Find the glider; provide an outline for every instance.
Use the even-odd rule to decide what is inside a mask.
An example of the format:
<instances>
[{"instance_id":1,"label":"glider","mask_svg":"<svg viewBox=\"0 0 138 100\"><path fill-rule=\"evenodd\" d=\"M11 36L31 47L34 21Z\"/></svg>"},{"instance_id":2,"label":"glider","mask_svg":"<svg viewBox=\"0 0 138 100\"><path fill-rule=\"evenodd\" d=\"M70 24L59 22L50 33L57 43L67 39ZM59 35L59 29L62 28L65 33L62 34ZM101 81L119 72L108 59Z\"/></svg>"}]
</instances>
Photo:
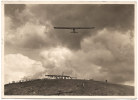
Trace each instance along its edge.
<instances>
[{"instance_id":1,"label":"glider","mask_svg":"<svg viewBox=\"0 0 138 100\"><path fill-rule=\"evenodd\" d=\"M75 31L77 29L94 29L96 27L54 27L54 29L72 29L73 31L70 33L79 33Z\"/></svg>"}]
</instances>

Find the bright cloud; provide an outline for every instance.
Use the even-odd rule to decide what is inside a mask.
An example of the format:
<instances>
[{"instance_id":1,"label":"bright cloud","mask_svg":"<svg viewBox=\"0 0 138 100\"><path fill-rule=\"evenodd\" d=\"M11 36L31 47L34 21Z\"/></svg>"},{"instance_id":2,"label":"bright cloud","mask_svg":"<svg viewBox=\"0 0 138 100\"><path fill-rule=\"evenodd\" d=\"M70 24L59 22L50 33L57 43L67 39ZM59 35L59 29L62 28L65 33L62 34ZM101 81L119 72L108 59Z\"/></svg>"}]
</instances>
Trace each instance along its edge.
<instances>
[{"instance_id":1,"label":"bright cloud","mask_svg":"<svg viewBox=\"0 0 138 100\"><path fill-rule=\"evenodd\" d=\"M40 61L36 61L29 58L20 54L9 54L5 56L4 63L4 70L5 76L4 74L5 81L3 82L8 83L14 81L18 81L24 79L24 77L29 77L30 79L33 78L34 75L36 74L44 71L44 67L43 69L42 64ZM38 76L34 78L38 78L39 77L40 79L40 76Z\"/></svg>"},{"instance_id":2,"label":"bright cloud","mask_svg":"<svg viewBox=\"0 0 138 100\"><path fill-rule=\"evenodd\" d=\"M72 58L73 54L72 53L69 49L62 47L57 47L55 48L54 48L47 50L41 52L40 55L42 59L43 66L47 69L48 69L48 73L51 74L63 74L61 73L66 72L67 75L69 71L70 75L71 74L73 70L72 67L68 65L68 61Z\"/></svg>"}]
</instances>

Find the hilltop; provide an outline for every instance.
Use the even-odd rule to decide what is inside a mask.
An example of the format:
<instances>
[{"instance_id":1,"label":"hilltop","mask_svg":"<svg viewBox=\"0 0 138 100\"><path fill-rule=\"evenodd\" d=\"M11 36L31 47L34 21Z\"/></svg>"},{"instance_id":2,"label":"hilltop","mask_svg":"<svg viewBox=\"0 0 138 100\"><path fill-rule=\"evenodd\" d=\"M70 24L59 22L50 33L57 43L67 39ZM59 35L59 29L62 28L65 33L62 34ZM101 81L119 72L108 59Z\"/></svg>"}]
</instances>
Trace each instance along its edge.
<instances>
[{"instance_id":1,"label":"hilltop","mask_svg":"<svg viewBox=\"0 0 138 100\"><path fill-rule=\"evenodd\" d=\"M51 95L64 95L81 96L107 96L105 95L112 96L133 96L134 94L134 88L133 86L129 86L125 85L115 84L103 82L91 80L87 80L69 79L39 79L30 81L16 83L6 84L4 87L4 94L7 95L46 95L44 96Z\"/></svg>"}]
</instances>

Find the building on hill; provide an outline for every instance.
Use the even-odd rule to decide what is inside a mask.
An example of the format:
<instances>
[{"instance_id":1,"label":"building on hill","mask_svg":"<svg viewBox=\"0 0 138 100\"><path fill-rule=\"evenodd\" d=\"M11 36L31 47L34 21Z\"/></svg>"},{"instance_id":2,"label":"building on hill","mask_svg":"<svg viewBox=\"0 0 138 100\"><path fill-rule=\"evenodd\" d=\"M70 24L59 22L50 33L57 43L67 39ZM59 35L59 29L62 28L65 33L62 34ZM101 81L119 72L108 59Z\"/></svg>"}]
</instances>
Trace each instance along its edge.
<instances>
[{"instance_id":1,"label":"building on hill","mask_svg":"<svg viewBox=\"0 0 138 100\"><path fill-rule=\"evenodd\" d=\"M47 77L49 79L74 79L74 77L62 75L45 75L45 77Z\"/></svg>"}]
</instances>

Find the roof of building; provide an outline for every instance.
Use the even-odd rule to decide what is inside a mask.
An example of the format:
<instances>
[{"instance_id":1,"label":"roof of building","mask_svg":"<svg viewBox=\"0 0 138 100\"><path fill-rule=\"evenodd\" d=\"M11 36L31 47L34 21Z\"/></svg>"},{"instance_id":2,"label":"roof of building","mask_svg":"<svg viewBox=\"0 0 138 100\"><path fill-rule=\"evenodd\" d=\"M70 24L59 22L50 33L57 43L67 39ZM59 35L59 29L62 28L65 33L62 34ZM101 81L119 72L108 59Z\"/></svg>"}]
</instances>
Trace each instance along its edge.
<instances>
[{"instance_id":1,"label":"roof of building","mask_svg":"<svg viewBox=\"0 0 138 100\"><path fill-rule=\"evenodd\" d=\"M53 77L69 77L71 76L61 75L46 75L44 76Z\"/></svg>"}]
</instances>

